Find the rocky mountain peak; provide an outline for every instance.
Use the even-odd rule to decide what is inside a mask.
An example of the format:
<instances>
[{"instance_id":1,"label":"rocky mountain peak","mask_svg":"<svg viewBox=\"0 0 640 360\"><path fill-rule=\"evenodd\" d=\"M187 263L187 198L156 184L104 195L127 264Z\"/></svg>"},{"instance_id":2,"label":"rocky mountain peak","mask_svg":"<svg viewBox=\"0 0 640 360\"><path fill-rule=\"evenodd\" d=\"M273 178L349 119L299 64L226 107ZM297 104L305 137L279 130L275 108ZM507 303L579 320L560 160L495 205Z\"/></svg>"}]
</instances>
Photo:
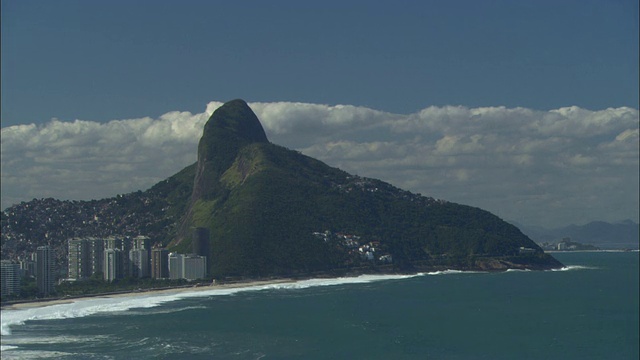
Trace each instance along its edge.
<instances>
[{"instance_id":1,"label":"rocky mountain peak","mask_svg":"<svg viewBox=\"0 0 640 360\"><path fill-rule=\"evenodd\" d=\"M226 102L214 112L206 123L201 141L207 143L217 138L221 135L245 142L251 143L256 142L268 142L265 132L258 118L245 101L241 99L237 99Z\"/></svg>"},{"instance_id":2,"label":"rocky mountain peak","mask_svg":"<svg viewBox=\"0 0 640 360\"><path fill-rule=\"evenodd\" d=\"M258 118L244 100L237 99L225 103L213 113L205 125L203 133L198 146L198 160L192 200L194 201L215 191L221 174L231 166L240 149L246 145L258 142L263 143L268 143L268 139Z\"/></svg>"}]
</instances>

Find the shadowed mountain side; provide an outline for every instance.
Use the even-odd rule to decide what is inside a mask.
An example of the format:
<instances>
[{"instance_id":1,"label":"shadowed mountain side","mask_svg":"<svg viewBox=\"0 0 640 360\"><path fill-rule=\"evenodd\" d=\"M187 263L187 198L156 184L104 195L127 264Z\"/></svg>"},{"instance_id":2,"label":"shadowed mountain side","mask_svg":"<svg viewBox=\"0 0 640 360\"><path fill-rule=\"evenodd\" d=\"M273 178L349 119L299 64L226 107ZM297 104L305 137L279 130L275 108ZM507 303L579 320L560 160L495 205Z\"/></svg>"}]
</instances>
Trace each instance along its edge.
<instances>
[{"instance_id":1,"label":"shadowed mountain side","mask_svg":"<svg viewBox=\"0 0 640 360\"><path fill-rule=\"evenodd\" d=\"M198 159L195 165L195 175L191 197L184 219L192 219L194 208L201 201L208 201L221 195L224 191L219 181L223 172L230 167L241 148L251 143L269 143L264 130L257 117L243 100L233 100L226 103L214 112L205 125L198 147ZM189 236L191 229L188 222L183 221L180 225L178 232L178 244L185 236Z\"/></svg>"},{"instance_id":2,"label":"shadowed mountain side","mask_svg":"<svg viewBox=\"0 0 640 360\"><path fill-rule=\"evenodd\" d=\"M226 103L214 112L204 127L203 134L198 146L198 156L196 174L192 199L195 201L200 198L210 198L215 197L219 178L223 172L230 167L242 147L254 143L269 143L264 130L257 117L243 100L234 100Z\"/></svg>"}]
</instances>

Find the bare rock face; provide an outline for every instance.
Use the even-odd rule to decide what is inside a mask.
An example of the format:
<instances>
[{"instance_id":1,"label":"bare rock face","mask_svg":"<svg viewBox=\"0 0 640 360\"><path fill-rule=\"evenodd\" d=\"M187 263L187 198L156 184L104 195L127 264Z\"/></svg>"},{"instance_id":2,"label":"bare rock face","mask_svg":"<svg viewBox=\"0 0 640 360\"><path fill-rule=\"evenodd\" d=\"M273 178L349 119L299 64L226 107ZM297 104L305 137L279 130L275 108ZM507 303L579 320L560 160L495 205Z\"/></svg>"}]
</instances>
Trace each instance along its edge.
<instances>
[{"instance_id":1,"label":"bare rock face","mask_svg":"<svg viewBox=\"0 0 640 360\"><path fill-rule=\"evenodd\" d=\"M201 197L209 198L216 195L219 185L219 179L223 172L231 166L241 148L252 143L268 143L267 137L259 120L244 100L237 99L226 103L214 112L205 125L202 138L199 143L197 167L192 198L192 203Z\"/></svg>"},{"instance_id":2,"label":"bare rock face","mask_svg":"<svg viewBox=\"0 0 640 360\"><path fill-rule=\"evenodd\" d=\"M199 142L196 169L191 197L186 211L179 226L174 243L179 244L184 239L190 237L194 208L199 200L211 200L221 196L224 187L220 182L221 175L232 165L239 152L244 146L255 143L269 143L260 121L244 100L237 99L225 103L213 113L205 125L202 136Z\"/></svg>"}]
</instances>

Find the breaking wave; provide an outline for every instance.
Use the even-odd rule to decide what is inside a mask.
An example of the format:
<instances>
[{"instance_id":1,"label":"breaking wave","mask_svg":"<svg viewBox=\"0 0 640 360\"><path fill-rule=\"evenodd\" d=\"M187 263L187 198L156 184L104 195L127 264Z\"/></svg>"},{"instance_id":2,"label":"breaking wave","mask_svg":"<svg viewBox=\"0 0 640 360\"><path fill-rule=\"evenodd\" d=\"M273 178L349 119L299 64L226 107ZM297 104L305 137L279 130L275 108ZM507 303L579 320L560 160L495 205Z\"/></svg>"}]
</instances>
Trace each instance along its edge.
<instances>
[{"instance_id":1,"label":"breaking wave","mask_svg":"<svg viewBox=\"0 0 640 360\"><path fill-rule=\"evenodd\" d=\"M13 360L48 359L54 359L67 358L76 354L69 353L56 351L45 351L39 350L37 351L17 351L15 352L11 351L3 352L2 357L3 360Z\"/></svg>"},{"instance_id":2,"label":"breaking wave","mask_svg":"<svg viewBox=\"0 0 640 360\"><path fill-rule=\"evenodd\" d=\"M84 317L96 314L125 312L131 309L150 308L156 307L168 302L189 298L232 295L240 292L270 290L303 289L315 287L368 283L387 280L398 280L429 275L446 275L468 273L483 273L481 272L452 270L444 270L435 272L411 274L365 275L350 277L319 279L313 279L257 285L248 285L244 287L203 289L202 288L192 291L178 290L174 292L138 294L135 293L120 297L99 297L84 299L80 299L66 303L22 309L10 310L2 310L1 332L2 336L11 334L11 327L22 325L27 321L40 320L49 320Z\"/></svg>"},{"instance_id":3,"label":"breaking wave","mask_svg":"<svg viewBox=\"0 0 640 360\"><path fill-rule=\"evenodd\" d=\"M476 274L487 273L482 271L477 271L457 270L443 270L439 271L425 273L421 274L428 275L443 275L462 274Z\"/></svg>"},{"instance_id":4,"label":"breaking wave","mask_svg":"<svg viewBox=\"0 0 640 360\"><path fill-rule=\"evenodd\" d=\"M593 267L577 265L571 265L558 269L552 269L549 271L565 271L584 270L592 270L597 269L597 267Z\"/></svg>"},{"instance_id":5,"label":"breaking wave","mask_svg":"<svg viewBox=\"0 0 640 360\"><path fill-rule=\"evenodd\" d=\"M363 275L355 277L351 277L328 279L314 279L258 285L249 285L245 287L225 288L217 288L209 290L198 289L191 292L182 290L177 290L173 292L145 294L132 294L120 297L100 297L77 300L67 303L13 310L2 310L1 332L2 336L11 334L11 327L23 324L27 321L38 320L48 320L83 317L103 313L116 313L138 308L153 308L165 303L188 298L232 295L240 292L279 289L303 289L311 287L366 283L385 280L403 279L422 275L416 274L414 275Z\"/></svg>"}]
</instances>

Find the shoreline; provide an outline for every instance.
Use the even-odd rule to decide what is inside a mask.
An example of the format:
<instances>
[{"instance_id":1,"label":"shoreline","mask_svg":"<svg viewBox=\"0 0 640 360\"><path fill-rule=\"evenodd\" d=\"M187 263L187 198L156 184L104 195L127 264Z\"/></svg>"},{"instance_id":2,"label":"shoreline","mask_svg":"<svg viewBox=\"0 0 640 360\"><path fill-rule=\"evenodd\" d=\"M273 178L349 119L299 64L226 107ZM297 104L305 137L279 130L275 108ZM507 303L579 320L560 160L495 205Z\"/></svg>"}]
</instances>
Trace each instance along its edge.
<instances>
[{"instance_id":1,"label":"shoreline","mask_svg":"<svg viewBox=\"0 0 640 360\"><path fill-rule=\"evenodd\" d=\"M108 299L163 294L173 294L191 292L197 292L215 290L240 288L287 283L293 283L299 281L299 279L287 278L277 278L279 279L259 280L252 280L244 282L239 282L204 285L194 285L178 287L155 289L126 291L114 293L104 293L92 294L75 297L45 299L32 301L18 302L0 306L0 310L20 310L45 307L55 305L66 304L99 298L104 298Z\"/></svg>"},{"instance_id":2,"label":"shoreline","mask_svg":"<svg viewBox=\"0 0 640 360\"><path fill-rule=\"evenodd\" d=\"M240 288L287 283L294 283L304 280L349 277L356 277L362 275L385 275L412 274L451 270L466 271L497 272L506 271L510 269L547 270L565 266L554 259L557 264L519 264L509 261L510 259L487 258L485 259L476 259L476 264L463 266L447 265L442 264L438 265L432 264L428 265L420 264L415 264L411 270L405 271L392 270L386 266L376 269L351 269L351 271L329 273L321 272L304 276L284 277L277 277L264 279L250 279L218 283L196 283L189 285L170 287L121 291L105 293L88 294L68 297L18 301L13 301L0 305L0 310L19 310L71 303L98 298L114 298L174 293L195 292L226 289Z\"/></svg>"},{"instance_id":3,"label":"shoreline","mask_svg":"<svg viewBox=\"0 0 640 360\"><path fill-rule=\"evenodd\" d=\"M362 269L330 274L324 273L308 274L307 276L260 279L251 279L219 283L195 283L191 285L150 289L130 290L105 293L88 294L68 297L30 300L10 302L0 305L0 310L20 310L66 304L98 298L114 298L174 293L195 292L226 289L240 288L287 283L295 283L302 280L336 278L369 275L414 274L428 272L452 270L465 271L500 272L512 269L547 270L561 267L557 267L562 263L541 265L531 264L524 265L493 258L479 259L473 266L433 265L417 265L408 271L384 271L389 269Z\"/></svg>"}]
</instances>

